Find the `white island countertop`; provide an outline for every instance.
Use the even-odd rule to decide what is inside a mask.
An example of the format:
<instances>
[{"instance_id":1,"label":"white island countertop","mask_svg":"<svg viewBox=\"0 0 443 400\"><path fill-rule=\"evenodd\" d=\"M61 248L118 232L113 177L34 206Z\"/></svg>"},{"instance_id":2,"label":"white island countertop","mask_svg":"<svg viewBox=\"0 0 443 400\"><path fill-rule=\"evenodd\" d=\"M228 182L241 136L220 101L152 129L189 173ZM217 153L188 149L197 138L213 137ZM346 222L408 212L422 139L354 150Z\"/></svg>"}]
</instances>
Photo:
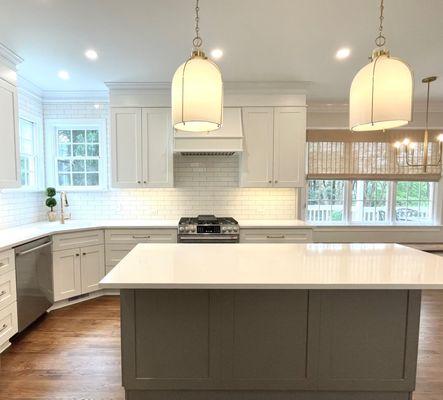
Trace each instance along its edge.
<instances>
[{"instance_id":1,"label":"white island countertop","mask_svg":"<svg viewBox=\"0 0 443 400\"><path fill-rule=\"evenodd\" d=\"M138 244L100 283L101 288L126 289L319 289L443 289L443 257L430 254L396 244L173 244Z\"/></svg>"}]
</instances>

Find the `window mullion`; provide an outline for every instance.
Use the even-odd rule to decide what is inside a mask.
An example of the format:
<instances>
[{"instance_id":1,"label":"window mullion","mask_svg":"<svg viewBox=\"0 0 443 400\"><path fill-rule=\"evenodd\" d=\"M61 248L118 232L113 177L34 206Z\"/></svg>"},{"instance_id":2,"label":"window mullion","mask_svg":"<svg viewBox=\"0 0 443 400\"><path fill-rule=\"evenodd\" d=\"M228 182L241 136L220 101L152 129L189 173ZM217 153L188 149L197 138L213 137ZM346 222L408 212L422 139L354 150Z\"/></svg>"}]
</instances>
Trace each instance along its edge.
<instances>
[{"instance_id":1,"label":"window mullion","mask_svg":"<svg viewBox=\"0 0 443 400\"><path fill-rule=\"evenodd\" d=\"M345 221L346 224L351 224L352 222L352 181L345 181L345 199L344 203Z\"/></svg>"}]
</instances>

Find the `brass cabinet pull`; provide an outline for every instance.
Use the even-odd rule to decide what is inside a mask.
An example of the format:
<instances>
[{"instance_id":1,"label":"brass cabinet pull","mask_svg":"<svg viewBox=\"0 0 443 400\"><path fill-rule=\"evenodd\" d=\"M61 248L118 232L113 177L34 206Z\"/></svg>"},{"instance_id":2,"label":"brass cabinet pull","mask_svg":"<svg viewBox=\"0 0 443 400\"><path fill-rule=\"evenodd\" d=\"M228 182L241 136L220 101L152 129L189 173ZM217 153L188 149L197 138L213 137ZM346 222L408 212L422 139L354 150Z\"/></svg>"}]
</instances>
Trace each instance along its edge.
<instances>
[{"instance_id":1,"label":"brass cabinet pull","mask_svg":"<svg viewBox=\"0 0 443 400\"><path fill-rule=\"evenodd\" d=\"M84 256L88 253L83 252L82 255Z\"/></svg>"},{"instance_id":2,"label":"brass cabinet pull","mask_svg":"<svg viewBox=\"0 0 443 400\"><path fill-rule=\"evenodd\" d=\"M8 326L7 324L3 324L1 330L0 328L0 333L4 331Z\"/></svg>"},{"instance_id":3,"label":"brass cabinet pull","mask_svg":"<svg viewBox=\"0 0 443 400\"><path fill-rule=\"evenodd\" d=\"M78 256L76 257L79 257L81 255L78 253L74 255Z\"/></svg>"},{"instance_id":4,"label":"brass cabinet pull","mask_svg":"<svg viewBox=\"0 0 443 400\"><path fill-rule=\"evenodd\" d=\"M0 297L1 297L7 293L6 290L2 290L0 293Z\"/></svg>"},{"instance_id":5,"label":"brass cabinet pull","mask_svg":"<svg viewBox=\"0 0 443 400\"><path fill-rule=\"evenodd\" d=\"M266 237L269 239L284 239L285 237L285 235L267 235Z\"/></svg>"},{"instance_id":6,"label":"brass cabinet pull","mask_svg":"<svg viewBox=\"0 0 443 400\"><path fill-rule=\"evenodd\" d=\"M149 236L136 235L132 235L132 238L135 239L149 239L152 237L148 235Z\"/></svg>"},{"instance_id":7,"label":"brass cabinet pull","mask_svg":"<svg viewBox=\"0 0 443 400\"><path fill-rule=\"evenodd\" d=\"M269 180L268 183L271 184L272 182L272 180Z\"/></svg>"},{"instance_id":8,"label":"brass cabinet pull","mask_svg":"<svg viewBox=\"0 0 443 400\"><path fill-rule=\"evenodd\" d=\"M2 262L0 262L0 268L4 267L6 264Z\"/></svg>"},{"instance_id":9,"label":"brass cabinet pull","mask_svg":"<svg viewBox=\"0 0 443 400\"><path fill-rule=\"evenodd\" d=\"M137 181L138 184L141 184L141 181Z\"/></svg>"},{"instance_id":10,"label":"brass cabinet pull","mask_svg":"<svg viewBox=\"0 0 443 400\"><path fill-rule=\"evenodd\" d=\"M275 180L274 183L278 183L278 180Z\"/></svg>"},{"instance_id":11,"label":"brass cabinet pull","mask_svg":"<svg viewBox=\"0 0 443 400\"><path fill-rule=\"evenodd\" d=\"M144 184L147 184L147 181L144 181Z\"/></svg>"}]
</instances>

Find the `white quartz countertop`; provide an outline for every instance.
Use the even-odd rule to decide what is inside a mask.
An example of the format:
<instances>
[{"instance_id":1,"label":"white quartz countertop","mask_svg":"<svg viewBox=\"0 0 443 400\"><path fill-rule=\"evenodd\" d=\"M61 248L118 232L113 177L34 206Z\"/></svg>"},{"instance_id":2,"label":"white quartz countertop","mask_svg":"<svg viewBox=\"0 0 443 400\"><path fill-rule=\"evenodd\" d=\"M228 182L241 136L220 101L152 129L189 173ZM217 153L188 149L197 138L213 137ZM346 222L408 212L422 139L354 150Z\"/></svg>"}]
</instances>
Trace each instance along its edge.
<instances>
[{"instance_id":1,"label":"white quartz countertop","mask_svg":"<svg viewBox=\"0 0 443 400\"><path fill-rule=\"evenodd\" d=\"M164 220L160 219L152 220L67 220L65 224L61 224L59 221L53 222L39 222L31 224L23 225L12 228L0 230L0 251L8 249L35 239L54 234L72 232L84 230L114 228L167 228L176 229L178 224L178 219ZM244 220L240 222L240 227L246 228L261 227L265 228L292 227L299 227L308 226L303 221L295 220Z\"/></svg>"},{"instance_id":2,"label":"white quartz countertop","mask_svg":"<svg viewBox=\"0 0 443 400\"><path fill-rule=\"evenodd\" d=\"M282 289L443 289L443 257L430 254L396 244L376 244L174 244L139 244L101 281L100 286L104 288L131 289Z\"/></svg>"}]
</instances>

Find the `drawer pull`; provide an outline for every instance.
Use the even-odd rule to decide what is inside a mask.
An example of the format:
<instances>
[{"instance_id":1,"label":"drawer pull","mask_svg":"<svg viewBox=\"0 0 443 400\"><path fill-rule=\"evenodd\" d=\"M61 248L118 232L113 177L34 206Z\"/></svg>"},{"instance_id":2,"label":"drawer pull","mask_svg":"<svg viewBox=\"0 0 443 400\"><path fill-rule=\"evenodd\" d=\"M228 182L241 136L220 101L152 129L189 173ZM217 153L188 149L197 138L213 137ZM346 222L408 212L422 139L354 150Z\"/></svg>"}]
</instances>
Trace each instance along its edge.
<instances>
[{"instance_id":1,"label":"drawer pull","mask_svg":"<svg viewBox=\"0 0 443 400\"><path fill-rule=\"evenodd\" d=\"M8 326L7 324L3 324L1 328L0 329L0 333L4 331Z\"/></svg>"},{"instance_id":2,"label":"drawer pull","mask_svg":"<svg viewBox=\"0 0 443 400\"><path fill-rule=\"evenodd\" d=\"M7 292L6 290L2 290L0 293L0 297L4 296Z\"/></svg>"},{"instance_id":3,"label":"drawer pull","mask_svg":"<svg viewBox=\"0 0 443 400\"><path fill-rule=\"evenodd\" d=\"M137 235L133 235L132 238L135 239L149 239L152 237L150 236L145 236Z\"/></svg>"},{"instance_id":4,"label":"drawer pull","mask_svg":"<svg viewBox=\"0 0 443 400\"><path fill-rule=\"evenodd\" d=\"M285 237L285 235L267 235L266 237L269 239L284 239Z\"/></svg>"}]
</instances>

